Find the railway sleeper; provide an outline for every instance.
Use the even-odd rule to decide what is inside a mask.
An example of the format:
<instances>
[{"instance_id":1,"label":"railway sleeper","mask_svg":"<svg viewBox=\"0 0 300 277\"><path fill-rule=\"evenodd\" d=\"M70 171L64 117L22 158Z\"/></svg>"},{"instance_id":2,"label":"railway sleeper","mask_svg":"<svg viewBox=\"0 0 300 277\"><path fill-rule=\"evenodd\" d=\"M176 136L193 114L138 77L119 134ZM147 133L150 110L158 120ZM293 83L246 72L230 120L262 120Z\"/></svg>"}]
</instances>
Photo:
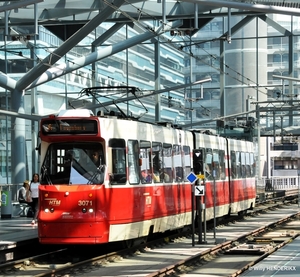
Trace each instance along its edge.
<instances>
[{"instance_id":1,"label":"railway sleeper","mask_svg":"<svg viewBox=\"0 0 300 277\"><path fill-rule=\"evenodd\" d=\"M248 255L261 255L269 251L269 250L274 247L270 245L264 245L256 244L258 245L248 244L244 244L237 246L230 249L226 250L225 254L230 255L235 255L239 254Z\"/></svg>"},{"instance_id":2,"label":"railway sleeper","mask_svg":"<svg viewBox=\"0 0 300 277\"><path fill-rule=\"evenodd\" d=\"M284 237L274 237L270 238L266 237L260 237L256 238L252 238L254 239L250 241L247 241L248 244L262 244L279 243L283 242L287 239Z\"/></svg>"}]
</instances>

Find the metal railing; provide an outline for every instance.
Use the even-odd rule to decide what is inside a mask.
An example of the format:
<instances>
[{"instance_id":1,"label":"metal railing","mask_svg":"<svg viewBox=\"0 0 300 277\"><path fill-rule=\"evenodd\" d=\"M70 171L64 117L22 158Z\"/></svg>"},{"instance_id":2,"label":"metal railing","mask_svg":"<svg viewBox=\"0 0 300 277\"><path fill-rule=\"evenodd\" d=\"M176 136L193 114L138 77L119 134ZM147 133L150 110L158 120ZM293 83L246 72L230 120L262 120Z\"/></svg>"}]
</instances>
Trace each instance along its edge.
<instances>
[{"instance_id":1,"label":"metal railing","mask_svg":"<svg viewBox=\"0 0 300 277\"><path fill-rule=\"evenodd\" d=\"M277 177L271 177L269 178L263 177L260 182L256 183L258 184L257 187L259 187L265 190L266 191L285 190L290 190L299 189L300 179L300 177L298 176L289 176L279 177L275 176Z\"/></svg>"}]
</instances>

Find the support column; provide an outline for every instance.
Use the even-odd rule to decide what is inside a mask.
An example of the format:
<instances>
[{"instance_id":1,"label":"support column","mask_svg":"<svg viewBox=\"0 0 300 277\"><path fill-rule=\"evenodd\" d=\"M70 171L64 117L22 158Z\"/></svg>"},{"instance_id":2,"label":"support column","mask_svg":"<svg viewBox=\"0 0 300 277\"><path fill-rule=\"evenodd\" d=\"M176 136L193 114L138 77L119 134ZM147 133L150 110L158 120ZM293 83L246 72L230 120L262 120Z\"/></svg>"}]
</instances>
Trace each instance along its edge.
<instances>
[{"instance_id":1,"label":"support column","mask_svg":"<svg viewBox=\"0 0 300 277\"><path fill-rule=\"evenodd\" d=\"M154 44L155 46L155 54L154 52L155 60L155 89L156 91L160 89L160 44L159 40L156 40ZM156 94L158 95L155 95L155 121L158 122L161 120L161 98L160 94Z\"/></svg>"},{"instance_id":2,"label":"support column","mask_svg":"<svg viewBox=\"0 0 300 277\"><path fill-rule=\"evenodd\" d=\"M11 180L13 184L23 183L26 178L26 159L25 150L26 146L25 135L25 119L17 117L12 117L11 136L11 151L12 155L11 159L12 175ZM13 90L11 94L11 103L12 111L25 114L24 107L24 96L22 92L15 90Z\"/></svg>"}]
</instances>

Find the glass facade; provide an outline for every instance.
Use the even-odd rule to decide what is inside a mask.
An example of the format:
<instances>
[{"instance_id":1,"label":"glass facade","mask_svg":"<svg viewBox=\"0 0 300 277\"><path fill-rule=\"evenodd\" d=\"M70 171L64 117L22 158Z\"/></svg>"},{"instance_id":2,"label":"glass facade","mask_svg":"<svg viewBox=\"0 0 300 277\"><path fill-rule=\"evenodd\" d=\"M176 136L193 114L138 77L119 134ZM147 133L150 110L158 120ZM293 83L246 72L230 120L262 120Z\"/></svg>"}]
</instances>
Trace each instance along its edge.
<instances>
[{"instance_id":1,"label":"glass facade","mask_svg":"<svg viewBox=\"0 0 300 277\"><path fill-rule=\"evenodd\" d=\"M300 25L299 18L279 15L270 15L273 25L267 24L263 17L255 17L249 22L242 24L244 17L233 17L230 23L232 27L241 25L232 36L230 44L224 37L227 31L227 18L217 17L210 21L193 36L176 36L176 43L185 46L181 49L172 47L170 43L160 43L159 83L162 89L211 77L212 81L204 84L202 91L199 85L178 90L171 90L162 94L160 99L161 111L161 120L179 123L192 123L227 115L245 112L249 108L246 103L251 95L258 101L264 101L268 99L289 99L298 95L298 83L294 82L291 87L272 75L299 77L299 35ZM94 64L82 67L56 79L52 79L32 89L25 91L24 104L25 113L44 115L66 108L70 108L69 103L79 98L80 91L87 87L119 86L124 85L134 86L142 90L154 90L156 85L155 72L155 46L152 41L147 41L101 59ZM12 36L8 39L0 33L0 70L17 81L61 45L64 41L40 25L37 38ZM0 120L1 127L0 156L1 162L0 183L11 183L11 132L15 126L11 126L11 117L1 115ZM114 25L112 23L103 23L94 32L87 36L50 68L56 70L61 63L71 64L81 57L91 54L92 43ZM37 122L25 119L26 158L26 174L29 178L36 169L37 164L32 162L36 145L32 141L32 136L37 136ZM138 101L131 101L129 105L125 103L119 105L126 113L137 117L145 113L142 119L154 122L155 114L155 96L143 98L143 105L148 109L147 114ZM100 53L115 43L121 43L125 39L139 34L129 27L123 26L111 38L94 49ZM11 110L11 93L0 87L0 105L3 110ZM21 26L19 33L33 33L33 26ZM205 128L216 128L215 120L205 124ZM271 117L261 123L267 126L275 123ZM293 125L299 125L299 118L294 116ZM290 125L290 120L284 119L284 126ZM105 101L108 95L101 95L100 100ZM290 37L282 29L292 33ZM86 101L92 101L91 97L86 97ZM113 105L108 109L117 110ZM251 111L255 107L250 105Z\"/></svg>"}]
</instances>

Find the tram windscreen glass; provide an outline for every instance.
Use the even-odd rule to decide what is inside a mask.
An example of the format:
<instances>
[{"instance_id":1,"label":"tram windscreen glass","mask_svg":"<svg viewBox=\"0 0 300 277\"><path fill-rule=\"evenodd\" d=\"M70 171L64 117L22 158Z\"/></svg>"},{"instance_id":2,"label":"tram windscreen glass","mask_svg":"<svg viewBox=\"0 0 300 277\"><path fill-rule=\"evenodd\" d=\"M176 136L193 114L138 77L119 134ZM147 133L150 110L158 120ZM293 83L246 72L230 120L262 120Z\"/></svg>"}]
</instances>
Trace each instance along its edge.
<instances>
[{"instance_id":1,"label":"tram windscreen glass","mask_svg":"<svg viewBox=\"0 0 300 277\"><path fill-rule=\"evenodd\" d=\"M94 120L72 119L61 120L49 119L47 120L42 121L41 126L41 130L44 135L65 134L98 134L97 121Z\"/></svg>"}]
</instances>

